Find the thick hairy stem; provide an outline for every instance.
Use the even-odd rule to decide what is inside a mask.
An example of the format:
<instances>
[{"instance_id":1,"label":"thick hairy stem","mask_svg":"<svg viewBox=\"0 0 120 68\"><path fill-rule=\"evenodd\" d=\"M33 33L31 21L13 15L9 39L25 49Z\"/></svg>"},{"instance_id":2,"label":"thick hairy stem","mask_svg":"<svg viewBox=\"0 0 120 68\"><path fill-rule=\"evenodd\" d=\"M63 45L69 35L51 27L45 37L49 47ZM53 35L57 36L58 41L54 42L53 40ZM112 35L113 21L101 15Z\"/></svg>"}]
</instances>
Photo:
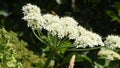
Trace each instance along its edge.
<instances>
[{"instance_id":1,"label":"thick hairy stem","mask_svg":"<svg viewBox=\"0 0 120 68\"><path fill-rule=\"evenodd\" d=\"M44 66L44 68L48 68L48 67L50 63L50 62L54 56L55 52L55 50L53 48L50 53Z\"/></svg>"},{"instance_id":2,"label":"thick hairy stem","mask_svg":"<svg viewBox=\"0 0 120 68\"><path fill-rule=\"evenodd\" d=\"M105 66L105 68L109 68L110 60L106 59L105 62L104 68Z\"/></svg>"},{"instance_id":3,"label":"thick hairy stem","mask_svg":"<svg viewBox=\"0 0 120 68\"><path fill-rule=\"evenodd\" d=\"M80 49L74 49L76 48L72 49L68 49L67 51L86 51L93 50L101 48L102 47L94 47L96 48L92 48Z\"/></svg>"},{"instance_id":4,"label":"thick hairy stem","mask_svg":"<svg viewBox=\"0 0 120 68\"><path fill-rule=\"evenodd\" d=\"M54 46L52 45L54 45L51 39L50 33L48 31L47 35L50 42L50 45Z\"/></svg>"}]
</instances>

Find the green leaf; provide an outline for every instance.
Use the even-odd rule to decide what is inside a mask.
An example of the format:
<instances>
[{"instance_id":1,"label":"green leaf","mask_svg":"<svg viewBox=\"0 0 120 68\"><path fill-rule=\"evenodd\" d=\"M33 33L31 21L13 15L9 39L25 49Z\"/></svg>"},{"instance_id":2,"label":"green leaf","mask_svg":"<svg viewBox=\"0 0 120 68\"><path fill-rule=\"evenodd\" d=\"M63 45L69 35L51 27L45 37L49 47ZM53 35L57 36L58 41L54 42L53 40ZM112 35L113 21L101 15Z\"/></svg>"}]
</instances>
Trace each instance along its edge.
<instances>
[{"instance_id":1,"label":"green leaf","mask_svg":"<svg viewBox=\"0 0 120 68\"><path fill-rule=\"evenodd\" d=\"M45 41L49 43L50 42L48 38L48 37L43 35L41 38L45 40Z\"/></svg>"},{"instance_id":2,"label":"green leaf","mask_svg":"<svg viewBox=\"0 0 120 68\"><path fill-rule=\"evenodd\" d=\"M58 48L60 53L64 54L68 48L72 45L71 42L66 41L64 42L59 45L61 47Z\"/></svg>"},{"instance_id":3,"label":"green leaf","mask_svg":"<svg viewBox=\"0 0 120 68\"><path fill-rule=\"evenodd\" d=\"M118 21L120 24L120 19L118 17L113 11L109 10L108 9L107 13L112 19L114 21Z\"/></svg>"},{"instance_id":4,"label":"green leaf","mask_svg":"<svg viewBox=\"0 0 120 68\"><path fill-rule=\"evenodd\" d=\"M92 60L87 56L85 55L81 55L82 59L83 58L92 64Z\"/></svg>"},{"instance_id":5,"label":"green leaf","mask_svg":"<svg viewBox=\"0 0 120 68\"><path fill-rule=\"evenodd\" d=\"M120 16L120 2L118 1L114 3L115 6L118 11L118 15Z\"/></svg>"},{"instance_id":6,"label":"green leaf","mask_svg":"<svg viewBox=\"0 0 120 68\"><path fill-rule=\"evenodd\" d=\"M98 68L104 68L104 66L99 64L100 63L94 62L95 66L93 67Z\"/></svg>"},{"instance_id":7,"label":"green leaf","mask_svg":"<svg viewBox=\"0 0 120 68\"><path fill-rule=\"evenodd\" d=\"M3 15L5 17L9 15L8 13L2 10L0 11L0 15Z\"/></svg>"}]
</instances>

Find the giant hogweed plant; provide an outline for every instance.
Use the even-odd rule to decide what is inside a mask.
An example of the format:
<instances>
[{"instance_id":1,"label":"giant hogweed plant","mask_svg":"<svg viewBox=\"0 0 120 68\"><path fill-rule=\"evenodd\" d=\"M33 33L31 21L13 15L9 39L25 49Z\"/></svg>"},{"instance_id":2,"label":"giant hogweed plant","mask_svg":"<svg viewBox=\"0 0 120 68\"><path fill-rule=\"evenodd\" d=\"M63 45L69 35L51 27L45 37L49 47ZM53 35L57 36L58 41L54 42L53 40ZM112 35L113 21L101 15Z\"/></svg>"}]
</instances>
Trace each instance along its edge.
<instances>
[{"instance_id":1,"label":"giant hogweed plant","mask_svg":"<svg viewBox=\"0 0 120 68\"><path fill-rule=\"evenodd\" d=\"M46 63L44 64L44 68L48 68L49 64L50 64L51 60L55 60L57 58L56 55L62 56L66 51L82 51L96 49L101 48L101 49L98 53L98 55L103 57L106 61L104 65L101 65L96 62L94 62L94 66L92 67L99 68L103 68L107 66L107 67L109 66L109 62L116 59L120 59L120 56L116 51L117 48L120 48L120 38L119 36L109 35L103 43L102 38L101 36L97 34L87 30L80 25L78 25L78 22L74 19L71 17L67 16L63 17L59 17L58 15L46 14L41 14L41 12L40 8L35 5L30 4L26 4L28 5L23 6L22 10L23 10L24 17L22 19L26 21L27 21L27 26L30 27L33 33L39 40L41 42L45 45L46 45L46 48L43 50L46 51L46 49L49 53Z\"/></svg>"}]
</instances>

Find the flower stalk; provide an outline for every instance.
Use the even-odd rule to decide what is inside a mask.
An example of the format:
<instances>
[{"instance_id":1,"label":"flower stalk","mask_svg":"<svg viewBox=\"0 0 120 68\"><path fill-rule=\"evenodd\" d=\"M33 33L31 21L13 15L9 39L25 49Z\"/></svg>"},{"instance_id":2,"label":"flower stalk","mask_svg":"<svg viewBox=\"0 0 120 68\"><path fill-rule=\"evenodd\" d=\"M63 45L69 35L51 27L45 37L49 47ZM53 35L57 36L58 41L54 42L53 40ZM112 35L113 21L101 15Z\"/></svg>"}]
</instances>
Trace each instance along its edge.
<instances>
[{"instance_id":1,"label":"flower stalk","mask_svg":"<svg viewBox=\"0 0 120 68\"><path fill-rule=\"evenodd\" d=\"M66 51L87 51L94 50L102 48L103 47L94 47L96 48L92 48L80 49L72 48L74 49L69 49Z\"/></svg>"},{"instance_id":2,"label":"flower stalk","mask_svg":"<svg viewBox=\"0 0 120 68\"><path fill-rule=\"evenodd\" d=\"M48 68L49 64L50 64L50 62L54 56L56 51L54 50L56 49L52 49L50 53L44 66L44 68Z\"/></svg>"}]
</instances>

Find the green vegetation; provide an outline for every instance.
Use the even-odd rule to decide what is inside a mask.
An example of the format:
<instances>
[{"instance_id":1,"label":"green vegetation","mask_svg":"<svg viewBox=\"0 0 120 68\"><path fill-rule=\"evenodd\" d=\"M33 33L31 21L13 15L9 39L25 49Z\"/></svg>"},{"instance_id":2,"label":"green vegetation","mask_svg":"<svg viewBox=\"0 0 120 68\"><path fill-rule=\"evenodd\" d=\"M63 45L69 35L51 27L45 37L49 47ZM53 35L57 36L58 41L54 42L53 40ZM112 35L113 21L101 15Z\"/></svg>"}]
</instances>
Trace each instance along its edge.
<instances>
[{"instance_id":1,"label":"green vegetation","mask_svg":"<svg viewBox=\"0 0 120 68\"><path fill-rule=\"evenodd\" d=\"M27 43L22 40L19 40L16 34L17 33L11 32L13 31L8 32L3 28L1 29L0 30L0 61L1 59L0 63L0 67L3 68L11 67L16 68L28 68L42 66L46 60L46 59L41 57L40 59L40 57L36 55L31 51L26 48L27 44Z\"/></svg>"}]
</instances>

